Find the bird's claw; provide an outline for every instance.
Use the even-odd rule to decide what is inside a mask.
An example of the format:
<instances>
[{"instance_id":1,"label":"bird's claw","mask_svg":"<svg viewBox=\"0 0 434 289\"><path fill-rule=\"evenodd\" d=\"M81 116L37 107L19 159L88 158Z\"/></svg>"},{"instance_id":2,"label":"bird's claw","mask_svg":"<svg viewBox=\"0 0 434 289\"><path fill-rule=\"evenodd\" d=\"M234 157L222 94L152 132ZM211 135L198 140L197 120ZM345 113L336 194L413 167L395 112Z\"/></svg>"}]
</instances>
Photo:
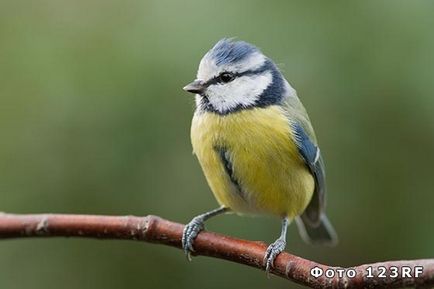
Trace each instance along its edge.
<instances>
[{"instance_id":1,"label":"bird's claw","mask_svg":"<svg viewBox=\"0 0 434 289\"><path fill-rule=\"evenodd\" d=\"M264 263L266 267L265 270L268 277L269 273L272 267L274 267L274 261L277 256L284 250L286 245L286 241L284 239L278 238L274 243L270 244L266 251L264 258Z\"/></svg>"},{"instance_id":2,"label":"bird's claw","mask_svg":"<svg viewBox=\"0 0 434 289\"><path fill-rule=\"evenodd\" d=\"M194 240L197 236L204 228L204 221L203 219L199 217L195 217L194 219L185 226L182 237L182 246L188 260L191 261L191 257L189 253L194 252L193 244Z\"/></svg>"}]
</instances>

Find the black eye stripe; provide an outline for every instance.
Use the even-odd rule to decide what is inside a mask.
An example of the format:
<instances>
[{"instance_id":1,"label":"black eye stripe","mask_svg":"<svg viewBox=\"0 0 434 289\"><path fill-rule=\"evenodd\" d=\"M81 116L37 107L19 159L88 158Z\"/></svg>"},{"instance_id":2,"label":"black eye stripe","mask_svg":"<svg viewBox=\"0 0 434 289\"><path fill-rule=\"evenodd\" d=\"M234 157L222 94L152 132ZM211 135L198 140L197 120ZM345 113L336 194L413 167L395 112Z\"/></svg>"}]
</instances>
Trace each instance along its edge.
<instances>
[{"instance_id":1,"label":"black eye stripe","mask_svg":"<svg viewBox=\"0 0 434 289\"><path fill-rule=\"evenodd\" d=\"M220 83L225 83L220 79L220 75L219 75L212 78L206 82L205 81L205 86L207 86ZM258 73L255 69L255 71L251 70L246 71L241 73L232 73L234 79L240 77L244 76L251 75Z\"/></svg>"},{"instance_id":2,"label":"black eye stripe","mask_svg":"<svg viewBox=\"0 0 434 289\"><path fill-rule=\"evenodd\" d=\"M266 71L270 69L272 65L272 63L267 60L262 66L257 69L253 70L249 70L239 73L232 73L232 74L234 77L234 79L240 77L245 76L258 74ZM204 83L204 86L207 87L214 84L223 83L220 78L221 73L219 75L212 78Z\"/></svg>"},{"instance_id":3,"label":"black eye stripe","mask_svg":"<svg viewBox=\"0 0 434 289\"><path fill-rule=\"evenodd\" d=\"M222 82L226 83L230 82L235 79L235 75L231 73L227 72L224 72L219 75L219 80Z\"/></svg>"}]
</instances>

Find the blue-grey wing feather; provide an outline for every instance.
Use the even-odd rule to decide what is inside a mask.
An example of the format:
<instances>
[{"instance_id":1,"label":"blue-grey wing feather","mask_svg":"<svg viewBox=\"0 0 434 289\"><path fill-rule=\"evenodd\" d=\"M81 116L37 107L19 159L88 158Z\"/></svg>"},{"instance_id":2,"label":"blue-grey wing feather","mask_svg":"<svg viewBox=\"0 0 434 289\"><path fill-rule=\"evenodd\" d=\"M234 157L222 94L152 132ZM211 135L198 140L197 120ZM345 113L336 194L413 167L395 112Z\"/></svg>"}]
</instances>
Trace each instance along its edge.
<instances>
[{"instance_id":1,"label":"blue-grey wing feather","mask_svg":"<svg viewBox=\"0 0 434 289\"><path fill-rule=\"evenodd\" d=\"M287 94L284 98L281 105L287 115L289 124L290 124L295 135L295 141L300 154L315 180L315 187L312 198L310 202L301 217L305 223L307 223L313 227L319 226L321 222L321 217L324 213L325 205L325 198L326 190L324 166L320 151L318 147L316 137L307 113L303 105L297 96L296 92L286 83Z\"/></svg>"},{"instance_id":2,"label":"blue-grey wing feather","mask_svg":"<svg viewBox=\"0 0 434 289\"><path fill-rule=\"evenodd\" d=\"M324 211L325 205L325 190L326 192L324 165L320 151L317 145L313 143L310 137L299 123L293 123L292 126L294 133L296 145L297 145L299 152L313 176L315 181L315 187L312 199L303 213L303 219L305 220L314 226L319 224L321 219L321 215Z\"/></svg>"}]
</instances>

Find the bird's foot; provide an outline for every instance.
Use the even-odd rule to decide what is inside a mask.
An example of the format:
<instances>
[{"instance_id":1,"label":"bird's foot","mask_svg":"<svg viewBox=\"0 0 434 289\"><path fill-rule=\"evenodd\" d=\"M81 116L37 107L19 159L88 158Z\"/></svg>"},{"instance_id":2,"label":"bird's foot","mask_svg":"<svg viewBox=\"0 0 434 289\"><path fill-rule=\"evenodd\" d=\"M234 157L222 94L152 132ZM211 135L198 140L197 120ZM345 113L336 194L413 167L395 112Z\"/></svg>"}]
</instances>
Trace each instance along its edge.
<instances>
[{"instance_id":1,"label":"bird's foot","mask_svg":"<svg viewBox=\"0 0 434 289\"><path fill-rule=\"evenodd\" d=\"M204 228L204 219L200 216L194 218L185 226L182 237L182 246L188 260L191 261L191 257L189 253L194 252L193 245L194 240L197 236Z\"/></svg>"},{"instance_id":2,"label":"bird's foot","mask_svg":"<svg viewBox=\"0 0 434 289\"><path fill-rule=\"evenodd\" d=\"M274 267L274 261L277 256L284 250L286 245L286 241L282 238L278 238L274 243L270 244L266 251L266 253L264 259L264 263L266 267L265 271L266 269L267 276L269 276L269 273L272 267Z\"/></svg>"}]
</instances>

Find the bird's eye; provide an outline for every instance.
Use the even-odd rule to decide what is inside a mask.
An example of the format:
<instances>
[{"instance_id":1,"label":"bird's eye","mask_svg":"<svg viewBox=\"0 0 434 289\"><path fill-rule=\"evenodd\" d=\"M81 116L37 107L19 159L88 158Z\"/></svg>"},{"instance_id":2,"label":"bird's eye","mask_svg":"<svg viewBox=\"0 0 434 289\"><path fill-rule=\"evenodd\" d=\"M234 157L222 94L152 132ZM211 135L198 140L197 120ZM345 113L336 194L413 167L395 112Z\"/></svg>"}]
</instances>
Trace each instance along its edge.
<instances>
[{"instance_id":1,"label":"bird's eye","mask_svg":"<svg viewBox=\"0 0 434 289\"><path fill-rule=\"evenodd\" d=\"M219 77L222 82L227 83L231 81L235 78L235 75L231 73L227 72L223 72L225 73L221 73Z\"/></svg>"}]
</instances>

